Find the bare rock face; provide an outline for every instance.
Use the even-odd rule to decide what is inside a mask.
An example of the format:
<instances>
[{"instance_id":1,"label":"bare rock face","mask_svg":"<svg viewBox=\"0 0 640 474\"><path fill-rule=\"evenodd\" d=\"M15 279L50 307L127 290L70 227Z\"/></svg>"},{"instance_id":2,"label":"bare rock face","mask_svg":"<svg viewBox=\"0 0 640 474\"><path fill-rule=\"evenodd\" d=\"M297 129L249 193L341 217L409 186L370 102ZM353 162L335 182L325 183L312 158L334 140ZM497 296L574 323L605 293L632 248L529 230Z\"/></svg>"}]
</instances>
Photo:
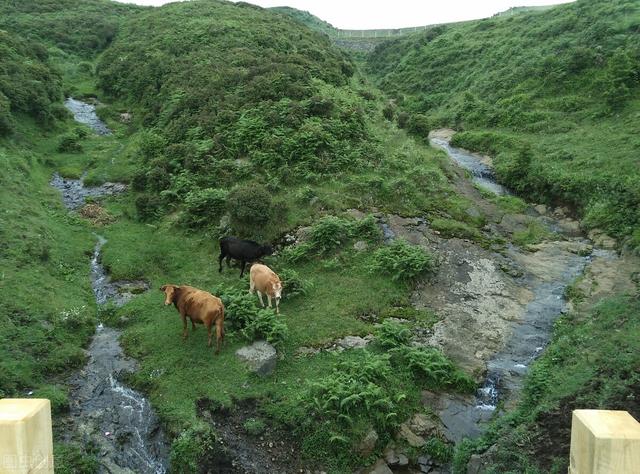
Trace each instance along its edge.
<instances>
[{"instance_id":1,"label":"bare rock face","mask_svg":"<svg viewBox=\"0 0 640 474\"><path fill-rule=\"evenodd\" d=\"M605 250L612 250L616 249L617 245L616 240L606 234L600 229L592 229L588 235L589 239L593 241L595 246Z\"/></svg>"},{"instance_id":2,"label":"bare rock face","mask_svg":"<svg viewBox=\"0 0 640 474\"><path fill-rule=\"evenodd\" d=\"M402 423L399 430L398 435L398 439L404 439L410 446L415 447L423 447L426 443L425 439L421 436L414 433L407 423Z\"/></svg>"},{"instance_id":3,"label":"bare rock face","mask_svg":"<svg viewBox=\"0 0 640 474\"><path fill-rule=\"evenodd\" d=\"M245 362L249 369L258 375L264 377L270 375L276 367L277 355L276 350L272 345L265 341L257 341L249 346L242 347L236 351L236 355L241 361Z\"/></svg>"},{"instance_id":4,"label":"bare rock face","mask_svg":"<svg viewBox=\"0 0 640 474\"><path fill-rule=\"evenodd\" d=\"M374 465L370 467L365 469L362 474L393 474L393 472L386 463L383 459L379 459Z\"/></svg>"}]
</instances>

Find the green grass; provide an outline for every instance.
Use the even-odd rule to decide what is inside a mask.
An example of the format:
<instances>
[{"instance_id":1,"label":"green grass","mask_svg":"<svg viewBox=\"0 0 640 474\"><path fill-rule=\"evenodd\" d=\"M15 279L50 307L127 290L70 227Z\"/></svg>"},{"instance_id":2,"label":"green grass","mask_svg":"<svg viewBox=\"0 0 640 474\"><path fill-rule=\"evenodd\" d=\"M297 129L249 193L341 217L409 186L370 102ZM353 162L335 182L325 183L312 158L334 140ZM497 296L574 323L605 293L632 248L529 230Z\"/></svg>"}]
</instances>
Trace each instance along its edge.
<instances>
[{"instance_id":1,"label":"green grass","mask_svg":"<svg viewBox=\"0 0 640 474\"><path fill-rule=\"evenodd\" d=\"M498 179L530 202L569 205L579 214L587 228L600 228L620 238L628 238L640 225L640 164L637 151L640 143L636 131L639 127L640 61L639 37L640 7L634 0L579 1L544 10L441 26L381 44L368 58L368 70L382 89L396 101L411 131L413 124L423 124L414 132L423 136L424 128L453 127L461 131L452 139L456 145L492 155Z\"/></svg>"},{"instance_id":2,"label":"green grass","mask_svg":"<svg viewBox=\"0 0 640 474\"><path fill-rule=\"evenodd\" d=\"M531 220L528 224L526 229L522 231L518 231L514 232L512 239L514 243L522 247L539 243L552 237L553 233L545 226L541 223L535 220Z\"/></svg>"}]
</instances>

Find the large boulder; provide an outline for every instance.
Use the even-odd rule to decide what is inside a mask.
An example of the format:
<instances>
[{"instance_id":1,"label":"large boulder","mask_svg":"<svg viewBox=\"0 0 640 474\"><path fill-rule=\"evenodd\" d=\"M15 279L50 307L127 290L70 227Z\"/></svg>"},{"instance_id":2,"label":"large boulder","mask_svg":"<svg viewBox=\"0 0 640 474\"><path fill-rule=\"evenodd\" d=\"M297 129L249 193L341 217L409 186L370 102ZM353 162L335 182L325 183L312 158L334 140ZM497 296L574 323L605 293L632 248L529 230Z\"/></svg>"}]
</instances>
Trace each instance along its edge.
<instances>
[{"instance_id":1,"label":"large boulder","mask_svg":"<svg viewBox=\"0 0 640 474\"><path fill-rule=\"evenodd\" d=\"M272 345L265 341L257 341L252 344L241 348L236 351L236 356L247 365L250 370L260 376L264 377L270 375L276 367L277 355L276 350Z\"/></svg>"}]
</instances>

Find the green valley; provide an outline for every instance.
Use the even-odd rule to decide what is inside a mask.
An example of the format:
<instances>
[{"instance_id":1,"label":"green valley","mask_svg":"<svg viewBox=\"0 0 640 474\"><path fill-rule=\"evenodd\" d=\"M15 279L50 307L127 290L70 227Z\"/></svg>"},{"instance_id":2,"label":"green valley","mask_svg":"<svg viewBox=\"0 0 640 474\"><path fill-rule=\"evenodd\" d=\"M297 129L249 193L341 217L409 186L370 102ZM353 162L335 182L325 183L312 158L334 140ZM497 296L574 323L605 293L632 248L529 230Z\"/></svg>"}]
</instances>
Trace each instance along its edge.
<instances>
[{"instance_id":1,"label":"green valley","mask_svg":"<svg viewBox=\"0 0 640 474\"><path fill-rule=\"evenodd\" d=\"M488 19L441 26L382 42L369 54L339 48L326 33L334 27L311 15L291 8L264 9L244 2L196 0L146 8L103 0L23 0L0 5L0 159L3 165L0 243L0 398L49 398L52 403L56 473L114 472L373 472L374 467L462 473L474 462L486 472L559 472L567 469L571 410L577 407L622 409L640 417L634 393L638 388L640 182L637 133L640 80L640 10L634 1L582 1L546 9L519 10ZM470 413L492 374L489 365L519 335L518 324L532 317L547 350L521 374L504 375L515 388L498 383L490 415L452 429L442 405L459 403ZM283 280L281 314L262 308L237 266L218 271L219 239L230 235L272 245L276 251L263 259ZM218 356L206 344L206 330L199 326L183 342L181 316L158 289L166 283L193 285L220 297L225 307L226 344ZM496 180L514 193L496 194L430 142L429 137L441 137L467 157L490 163ZM111 389L141 404L155 424L141 436L133 414L124 422L116 407L97 410L90 403ZM275 351L259 371L237 354L259 341ZM110 131L103 135L70 113L70 96ZM76 193L89 190L77 207L64 205L60 192ZM95 343L101 337L127 357L96 352ZM88 370L90 363L108 366L106 380ZM131 454L136 432L145 451ZM111 284L116 294L99 295Z\"/></svg>"}]
</instances>

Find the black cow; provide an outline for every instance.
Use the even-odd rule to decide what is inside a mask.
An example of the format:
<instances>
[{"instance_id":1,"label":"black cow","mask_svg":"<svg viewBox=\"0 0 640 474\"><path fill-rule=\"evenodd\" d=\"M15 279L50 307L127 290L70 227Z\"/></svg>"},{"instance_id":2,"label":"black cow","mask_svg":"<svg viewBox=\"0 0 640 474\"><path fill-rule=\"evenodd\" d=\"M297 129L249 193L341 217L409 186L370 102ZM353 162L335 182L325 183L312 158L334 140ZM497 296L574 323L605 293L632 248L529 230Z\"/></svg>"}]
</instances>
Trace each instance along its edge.
<instances>
[{"instance_id":1,"label":"black cow","mask_svg":"<svg viewBox=\"0 0 640 474\"><path fill-rule=\"evenodd\" d=\"M242 277L244 272L245 266L247 262L252 263L264 256L273 255L273 248L269 245L263 246L251 240L244 240L233 237L225 237L220 240L219 272L222 273L222 261L226 257L227 266L230 267L230 261L232 258L241 262L241 270L240 277Z\"/></svg>"}]
</instances>

